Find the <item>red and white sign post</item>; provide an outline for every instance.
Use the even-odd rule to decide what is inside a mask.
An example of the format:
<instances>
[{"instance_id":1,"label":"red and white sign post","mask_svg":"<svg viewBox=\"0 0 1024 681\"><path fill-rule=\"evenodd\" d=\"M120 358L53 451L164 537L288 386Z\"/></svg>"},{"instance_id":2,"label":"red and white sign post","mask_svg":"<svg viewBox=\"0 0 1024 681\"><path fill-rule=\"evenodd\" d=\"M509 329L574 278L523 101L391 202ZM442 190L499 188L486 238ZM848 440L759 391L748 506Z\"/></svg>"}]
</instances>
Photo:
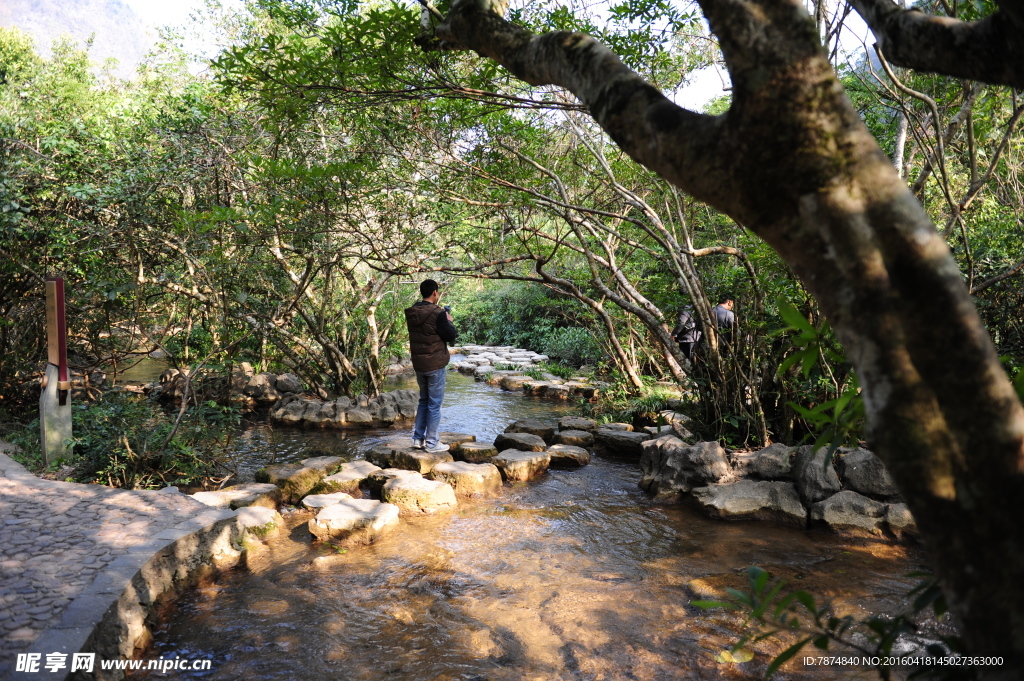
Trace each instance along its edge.
<instances>
[{"instance_id":1,"label":"red and white sign post","mask_svg":"<svg viewBox=\"0 0 1024 681\"><path fill-rule=\"evenodd\" d=\"M66 327L64 281L59 277L48 277L45 284L46 294L48 361L42 383L40 403L41 442L45 461L47 465L71 453L72 426L70 392L70 379L67 358L67 332Z\"/></svg>"}]
</instances>

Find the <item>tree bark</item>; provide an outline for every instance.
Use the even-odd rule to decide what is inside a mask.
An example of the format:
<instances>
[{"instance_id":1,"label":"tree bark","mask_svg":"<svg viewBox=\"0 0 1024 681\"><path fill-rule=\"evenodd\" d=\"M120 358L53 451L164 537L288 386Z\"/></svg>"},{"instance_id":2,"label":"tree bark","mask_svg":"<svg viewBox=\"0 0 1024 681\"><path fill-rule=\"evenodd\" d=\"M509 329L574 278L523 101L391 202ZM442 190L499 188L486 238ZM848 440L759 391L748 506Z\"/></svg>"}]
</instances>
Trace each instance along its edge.
<instances>
[{"instance_id":1,"label":"tree bark","mask_svg":"<svg viewBox=\"0 0 1024 681\"><path fill-rule=\"evenodd\" d=\"M637 161L751 229L774 247L804 282L830 320L858 372L864 395L870 444L887 464L916 518L951 607L963 622L965 641L971 653L1024 653L1024 526L1018 520L1017 499L1024 497L1024 409L1007 379L946 244L857 115L822 50L813 22L799 3L791 0L700 0L707 20L719 41L734 84L732 108L722 116L701 115L676 106L590 37L562 31L536 36L504 21L479 0L457 0L437 33L442 39L494 59L528 83L561 85L575 93L609 135ZM1020 669L1011 666L982 669L987 678L1015 678Z\"/></svg>"}]
</instances>

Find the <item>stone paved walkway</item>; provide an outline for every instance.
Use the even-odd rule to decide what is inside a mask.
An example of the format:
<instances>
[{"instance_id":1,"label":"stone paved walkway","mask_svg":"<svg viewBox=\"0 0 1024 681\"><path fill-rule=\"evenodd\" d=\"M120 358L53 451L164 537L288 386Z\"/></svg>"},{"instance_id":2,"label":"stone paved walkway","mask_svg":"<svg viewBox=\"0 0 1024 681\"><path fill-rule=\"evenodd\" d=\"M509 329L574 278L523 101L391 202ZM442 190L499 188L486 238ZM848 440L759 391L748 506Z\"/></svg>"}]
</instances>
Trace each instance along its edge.
<instances>
[{"instance_id":1,"label":"stone paved walkway","mask_svg":"<svg viewBox=\"0 0 1024 681\"><path fill-rule=\"evenodd\" d=\"M11 447L0 441L0 680L14 675L17 653L27 652L56 652L77 653L99 620L143 564L169 543L230 516L235 512L212 509L182 494L150 491L128 491L101 486L51 481L36 477L2 453ZM53 679L63 677L45 672L42 677Z\"/></svg>"}]
</instances>

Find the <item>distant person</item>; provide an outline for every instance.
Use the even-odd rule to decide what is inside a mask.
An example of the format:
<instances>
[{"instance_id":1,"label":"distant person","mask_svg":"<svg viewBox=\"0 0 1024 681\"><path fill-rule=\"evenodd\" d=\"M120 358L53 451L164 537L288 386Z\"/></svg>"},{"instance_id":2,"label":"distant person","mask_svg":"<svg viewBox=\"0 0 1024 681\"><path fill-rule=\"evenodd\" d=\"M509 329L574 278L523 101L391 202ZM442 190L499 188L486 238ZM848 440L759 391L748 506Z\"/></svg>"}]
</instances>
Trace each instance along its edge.
<instances>
[{"instance_id":1,"label":"distant person","mask_svg":"<svg viewBox=\"0 0 1024 681\"><path fill-rule=\"evenodd\" d=\"M678 322L672 333L672 337L676 340L682 353L686 356L688 360L693 361L696 348L702 337L702 333L697 327L692 306L688 305L683 308L678 317Z\"/></svg>"},{"instance_id":2,"label":"distant person","mask_svg":"<svg viewBox=\"0 0 1024 681\"><path fill-rule=\"evenodd\" d=\"M421 301L404 310L409 332L411 357L420 391L420 395L413 433L413 446L431 453L448 451L449 446L439 442L438 435L441 407L445 391L447 366L450 360L447 344L455 341L457 334L449 308L443 308L437 305L440 295L438 283L431 278L420 283Z\"/></svg>"},{"instance_id":3,"label":"distant person","mask_svg":"<svg viewBox=\"0 0 1024 681\"><path fill-rule=\"evenodd\" d=\"M724 295L719 298L719 302L712 310L712 315L714 319L716 327L720 333L720 337L730 344L732 343L732 330L736 323L735 313L733 312L734 300L732 296L728 295Z\"/></svg>"}]
</instances>

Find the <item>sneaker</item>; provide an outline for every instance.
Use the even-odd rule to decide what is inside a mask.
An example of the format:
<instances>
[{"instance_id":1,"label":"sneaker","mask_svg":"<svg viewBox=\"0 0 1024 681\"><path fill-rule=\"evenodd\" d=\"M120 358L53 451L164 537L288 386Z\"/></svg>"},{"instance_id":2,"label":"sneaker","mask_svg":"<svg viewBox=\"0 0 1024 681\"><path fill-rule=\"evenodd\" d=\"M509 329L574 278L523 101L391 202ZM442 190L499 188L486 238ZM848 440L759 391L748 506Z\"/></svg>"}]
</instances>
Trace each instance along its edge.
<instances>
[{"instance_id":1,"label":"sneaker","mask_svg":"<svg viewBox=\"0 0 1024 681\"><path fill-rule=\"evenodd\" d=\"M424 448L427 453L440 453L449 451L450 448L448 444L440 443L439 443L431 447L426 447Z\"/></svg>"},{"instance_id":2,"label":"sneaker","mask_svg":"<svg viewBox=\"0 0 1024 681\"><path fill-rule=\"evenodd\" d=\"M413 443L412 447L415 449L421 449L421 450L425 448L424 440L420 439L413 439Z\"/></svg>"}]
</instances>

